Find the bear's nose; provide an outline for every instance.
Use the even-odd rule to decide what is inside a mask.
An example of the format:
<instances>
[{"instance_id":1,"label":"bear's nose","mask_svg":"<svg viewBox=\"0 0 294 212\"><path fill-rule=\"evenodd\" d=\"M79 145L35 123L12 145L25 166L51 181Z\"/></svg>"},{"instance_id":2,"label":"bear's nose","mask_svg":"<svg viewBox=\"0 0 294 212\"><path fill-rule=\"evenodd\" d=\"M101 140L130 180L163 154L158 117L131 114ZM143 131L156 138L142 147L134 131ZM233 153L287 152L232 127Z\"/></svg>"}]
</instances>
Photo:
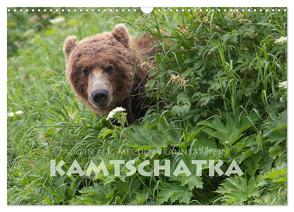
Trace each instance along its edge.
<instances>
[{"instance_id":1,"label":"bear's nose","mask_svg":"<svg viewBox=\"0 0 294 212\"><path fill-rule=\"evenodd\" d=\"M99 90L95 90L91 95L94 102L99 106L106 106L108 102L108 91L104 89L97 89Z\"/></svg>"}]
</instances>

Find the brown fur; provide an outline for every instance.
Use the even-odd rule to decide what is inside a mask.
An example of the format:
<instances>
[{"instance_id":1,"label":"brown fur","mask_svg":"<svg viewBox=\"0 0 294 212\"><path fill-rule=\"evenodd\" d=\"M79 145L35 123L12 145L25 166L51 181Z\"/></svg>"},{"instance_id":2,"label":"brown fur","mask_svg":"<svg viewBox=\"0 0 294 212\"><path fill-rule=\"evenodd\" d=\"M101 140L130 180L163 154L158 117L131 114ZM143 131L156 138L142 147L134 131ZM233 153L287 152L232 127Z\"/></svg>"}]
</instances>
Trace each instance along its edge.
<instances>
[{"instance_id":1,"label":"brown fur","mask_svg":"<svg viewBox=\"0 0 294 212\"><path fill-rule=\"evenodd\" d=\"M131 122L143 115L139 104L141 100L140 99L146 90L144 88L147 81L148 68L148 59L154 52L154 41L149 37L145 36L141 36L137 38L131 38L124 24L120 24L115 26L112 32L106 32L90 37L84 39L78 42L74 36L70 36L65 40L64 47L64 52L67 59L67 64L66 71L69 82L80 99L99 116L106 115L115 107L122 106L126 108L128 113L128 120ZM109 106L105 108L97 108L90 103L87 91L88 83L88 79L83 73L83 69L90 68L95 71L104 69L107 64L112 64L115 69L115 73L107 77L112 87L113 93L113 98Z\"/></svg>"}]
</instances>

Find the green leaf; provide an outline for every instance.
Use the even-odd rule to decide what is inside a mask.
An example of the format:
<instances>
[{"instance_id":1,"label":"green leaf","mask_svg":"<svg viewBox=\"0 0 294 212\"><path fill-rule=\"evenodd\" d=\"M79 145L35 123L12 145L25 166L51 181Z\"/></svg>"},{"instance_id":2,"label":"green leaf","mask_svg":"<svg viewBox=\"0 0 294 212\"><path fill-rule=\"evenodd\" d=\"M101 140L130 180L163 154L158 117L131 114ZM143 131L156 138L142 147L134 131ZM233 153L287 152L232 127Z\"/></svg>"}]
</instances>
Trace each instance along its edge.
<instances>
[{"instance_id":1,"label":"green leaf","mask_svg":"<svg viewBox=\"0 0 294 212\"><path fill-rule=\"evenodd\" d=\"M246 117L242 116L237 119L235 119L229 115L228 115L225 123L223 123L219 117L215 117L212 121L202 121L198 123L199 126L203 126L203 131L210 136L218 139L221 144L226 145L232 145L238 141L243 135L244 132L248 129L252 127L253 125L252 121L255 120L254 117Z\"/></svg>"},{"instance_id":2,"label":"green leaf","mask_svg":"<svg viewBox=\"0 0 294 212\"><path fill-rule=\"evenodd\" d=\"M180 203L184 203L188 204L193 196L191 191L187 191L189 190L184 186L182 186L177 182L173 182L175 183L164 183L160 186L160 190L158 194L157 201L160 204L167 202L169 203L173 203L177 201Z\"/></svg>"},{"instance_id":3,"label":"green leaf","mask_svg":"<svg viewBox=\"0 0 294 212\"><path fill-rule=\"evenodd\" d=\"M281 183L283 184L287 182L287 167L282 167L280 168L275 168L268 172L264 174L264 178L270 180L275 183Z\"/></svg>"},{"instance_id":4,"label":"green leaf","mask_svg":"<svg viewBox=\"0 0 294 212\"><path fill-rule=\"evenodd\" d=\"M181 186L183 186L187 185L190 191L195 188L199 188L201 189L203 188L203 184L202 179L200 176L191 175L189 176L185 176L181 177Z\"/></svg>"},{"instance_id":5,"label":"green leaf","mask_svg":"<svg viewBox=\"0 0 294 212\"><path fill-rule=\"evenodd\" d=\"M99 133L98 138L103 140L108 137L112 135L113 131L112 129L106 128L102 128Z\"/></svg>"},{"instance_id":6,"label":"green leaf","mask_svg":"<svg viewBox=\"0 0 294 212\"><path fill-rule=\"evenodd\" d=\"M191 105L190 98L189 100L188 96L182 93L177 96L177 105L173 106L171 110L177 115L180 116L184 115L190 111Z\"/></svg>"},{"instance_id":7,"label":"green leaf","mask_svg":"<svg viewBox=\"0 0 294 212\"><path fill-rule=\"evenodd\" d=\"M129 146L136 149L145 150L154 150L153 153L157 153L156 152L160 153L162 148L166 147L169 145L179 145L181 138L182 131L178 128L168 124L158 123L154 124L156 125L137 126L133 126L129 128L123 132L123 135L126 139L128 146Z\"/></svg>"},{"instance_id":8,"label":"green leaf","mask_svg":"<svg viewBox=\"0 0 294 212\"><path fill-rule=\"evenodd\" d=\"M145 192L141 193L136 193L134 197L130 202L129 204L134 205L141 205L145 204L148 198L148 194L147 192L143 193Z\"/></svg>"},{"instance_id":9,"label":"green leaf","mask_svg":"<svg viewBox=\"0 0 294 212\"><path fill-rule=\"evenodd\" d=\"M248 181L246 178L238 176L234 176L234 177L227 178L220 186L217 191L217 193L221 194L223 196L219 199L223 202L227 204L232 204L237 205L249 203L256 197L260 195L261 189L265 182L260 178L251 177Z\"/></svg>"},{"instance_id":10,"label":"green leaf","mask_svg":"<svg viewBox=\"0 0 294 212\"><path fill-rule=\"evenodd\" d=\"M110 204L111 200L113 199L114 193L114 189L112 189L110 185L100 185L96 183L93 185L95 186L85 187L81 190L80 189L81 196L75 197L77 198L70 202L73 204L78 204L95 205L93 204L105 205Z\"/></svg>"},{"instance_id":11,"label":"green leaf","mask_svg":"<svg viewBox=\"0 0 294 212\"><path fill-rule=\"evenodd\" d=\"M264 137L269 141L276 144L280 144L281 142L285 142L287 138L287 115L286 111L283 111L282 113L275 115L277 114L272 114L265 122L263 126L264 133Z\"/></svg>"}]
</instances>

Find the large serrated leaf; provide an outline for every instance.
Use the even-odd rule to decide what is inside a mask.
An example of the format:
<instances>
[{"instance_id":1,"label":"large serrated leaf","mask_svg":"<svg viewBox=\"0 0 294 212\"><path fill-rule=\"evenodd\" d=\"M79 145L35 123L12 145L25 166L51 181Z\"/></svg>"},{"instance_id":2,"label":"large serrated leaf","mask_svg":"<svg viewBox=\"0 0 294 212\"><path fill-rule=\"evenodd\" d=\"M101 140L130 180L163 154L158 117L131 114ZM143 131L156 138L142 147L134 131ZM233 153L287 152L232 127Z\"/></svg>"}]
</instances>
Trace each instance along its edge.
<instances>
[{"instance_id":1,"label":"large serrated leaf","mask_svg":"<svg viewBox=\"0 0 294 212\"><path fill-rule=\"evenodd\" d=\"M190 190L191 190L195 188L201 188L201 189L203 188L203 184L202 179L200 176L191 175L189 176L183 176L181 179L181 186L187 185L189 189Z\"/></svg>"},{"instance_id":2,"label":"large serrated leaf","mask_svg":"<svg viewBox=\"0 0 294 212\"><path fill-rule=\"evenodd\" d=\"M245 204L250 203L251 200L256 197L259 196L263 186L265 182L260 178L251 177L248 181L246 178L238 176L234 176L226 179L217 190L217 193L221 194L223 196L219 199L223 202L227 204L236 204L234 205Z\"/></svg>"},{"instance_id":3,"label":"large serrated leaf","mask_svg":"<svg viewBox=\"0 0 294 212\"><path fill-rule=\"evenodd\" d=\"M165 183L160 186L160 190L158 194L157 201L160 204L167 203L174 203L177 201L180 203L184 203L188 204L190 201L192 197L192 192L187 189L187 187L183 186L181 186L178 182L174 182L172 183Z\"/></svg>"}]
</instances>

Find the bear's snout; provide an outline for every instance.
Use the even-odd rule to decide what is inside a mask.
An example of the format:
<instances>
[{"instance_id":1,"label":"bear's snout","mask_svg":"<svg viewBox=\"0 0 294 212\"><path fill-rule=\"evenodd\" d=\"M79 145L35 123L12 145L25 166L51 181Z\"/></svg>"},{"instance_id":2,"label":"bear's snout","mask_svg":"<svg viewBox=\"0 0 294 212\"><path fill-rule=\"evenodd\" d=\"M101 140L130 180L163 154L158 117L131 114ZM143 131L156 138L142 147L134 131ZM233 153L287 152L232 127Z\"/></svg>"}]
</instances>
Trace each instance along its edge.
<instances>
[{"instance_id":1,"label":"bear's snout","mask_svg":"<svg viewBox=\"0 0 294 212\"><path fill-rule=\"evenodd\" d=\"M104 107L108 105L109 93L106 89L98 89L94 91L93 91L91 95L91 97L94 103L99 107Z\"/></svg>"}]
</instances>

